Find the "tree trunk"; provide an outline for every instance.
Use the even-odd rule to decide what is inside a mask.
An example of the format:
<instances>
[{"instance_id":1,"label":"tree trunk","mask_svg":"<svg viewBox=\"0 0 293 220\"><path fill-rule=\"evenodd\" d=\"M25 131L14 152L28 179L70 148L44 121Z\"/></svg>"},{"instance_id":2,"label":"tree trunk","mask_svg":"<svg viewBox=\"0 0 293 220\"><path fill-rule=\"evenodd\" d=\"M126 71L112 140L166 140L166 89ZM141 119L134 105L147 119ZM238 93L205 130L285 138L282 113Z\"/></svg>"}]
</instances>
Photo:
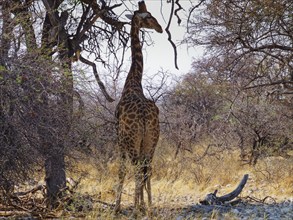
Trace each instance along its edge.
<instances>
[{"instance_id":1,"label":"tree trunk","mask_svg":"<svg viewBox=\"0 0 293 220\"><path fill-rule=\"evenodd\" d=\"M49 209L54 209L55 207L56 209L59 204L59 199L60 197L61 199L63 190L66 186L66 177L65 168L64 153L63 151L64 147L60 146L58 147L59 151L52 152L49 154L45 160L45 177L47 192L47 205Z\"/></svg>"}]
</instances>

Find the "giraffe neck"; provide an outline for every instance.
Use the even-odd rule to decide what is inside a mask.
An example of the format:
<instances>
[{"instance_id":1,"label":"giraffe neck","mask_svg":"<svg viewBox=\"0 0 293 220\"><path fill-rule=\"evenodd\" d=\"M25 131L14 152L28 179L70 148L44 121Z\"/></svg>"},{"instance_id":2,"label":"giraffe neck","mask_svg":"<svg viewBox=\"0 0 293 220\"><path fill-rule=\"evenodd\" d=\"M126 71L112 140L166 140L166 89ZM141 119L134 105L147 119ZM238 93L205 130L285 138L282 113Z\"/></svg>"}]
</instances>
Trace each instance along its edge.
<instances>
[{"instance_id":1,"label":"giraffe neck","mask_svg":"<svg viewBox=\"0 0 293 220\"><path fill-rule=\"evenodd\" d=\"M135 23L135 18L133 18L131 28L131 47L132 61L131 65L130 70L127 77L122 95L129 92L142 93L143 95L142 82L141 84L142 79L143 65L143 60L142 47L139 38L139 25Z\"/></svg>"}]
</instances>

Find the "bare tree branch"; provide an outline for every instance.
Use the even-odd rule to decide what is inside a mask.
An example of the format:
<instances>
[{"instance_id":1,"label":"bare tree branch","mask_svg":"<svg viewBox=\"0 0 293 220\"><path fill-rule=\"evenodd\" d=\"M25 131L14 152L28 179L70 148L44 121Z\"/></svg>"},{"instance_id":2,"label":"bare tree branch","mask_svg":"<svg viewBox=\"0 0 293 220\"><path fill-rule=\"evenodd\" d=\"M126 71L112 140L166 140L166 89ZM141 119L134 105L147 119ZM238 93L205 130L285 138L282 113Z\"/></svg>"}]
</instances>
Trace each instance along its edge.
<instances>
[{"instance_id":1,"label":"bare tree branch","mask_svg":"<svg viewBox=\"0 0 293 220\"><path fill-rule=\"evenodd\" d=\"M174 62L176 69L180 69L178 68L177 57L177 48L175 44L172 40L171 34L169 30L171 24L174 11L174 0L172 0L171 5L172 3L171 10L169 19L166 29L165 27L165 31L166 31L168 36L168 40L171 44L173 48L174 52Z\"/></svg>"},{"instance_id":2,"label":"bare tree branch","mask_svg":"<svg viewBox=\"0 0 293 220\"><path fill-rule=\"evenodd\" d=\"M189 33L189 24L188 26L191 16L191 15L195 9L201 6L203 2L204 4L205 0L201 0L199 3L192 8L191 9L189 12L189 13L187 21L187 33Z\"/></svg>"},{"instance_id":3,"label":"bare tree branch","mask_svg":"<svg viewBox=\"0 0 293 220\"><path fill-rule=\"evenodd\" d=\"M288 85L293 85L293 81L277 80L279 81L275 81L270 83L259 84L251 86L248 86L244 88L245 90L250 89L261 87L271 86L278 85L285 85L290 84Z\"/></svg>"},{"instance_id":4,"label":"bare tree branch","mask_svg":"<svg viewBox=\"0 0 293 220\"><path fill-rule=\"evenodd\" d=\"M99 86L104 96L106 97L107 101L111 102L115 101L107 92L105 87L102 81L101 81L97 71L96 64L88 60L81 56L80 57L80 61L86 64L91 66L93 70L94 75Z\"/></svg>"},{"instance_id":5,"label":"bare tree branch","mask_svg":"<svg viewBox=\"0 0 293 220\"><path fill-rule=\"evenodd\" d=\"M179 7L175 10L175 12L174 13L177 18L177 22L179 26L180 25L182 20L181 19L179 15L178 14L179 11L183 9L179 2L179 0L176 0L175 4Z\"/></svg>"},{"instance_id":6,"label":"bare tree branch","mask_svg":"<svg viewBox=\"0 0 293 220\"><path fill-rule=\"evenodd\" d=\"M239 184L236 188L236 189L229 193L225 195L218 198L219 200L219 201L223 202L230 201L237 197L242 191L248 179L249 175L247 174L246 173L243 177L243 178Z\"/></svg>"},{"instance_id":7,"label":"bare tree branch","mask_svg":"<svg viewBox=\"0 0 293 220\"><path fill-rule=\"evenodd\" d=\"M239 184L236 188L236 189L229 193L223 196L219 197L216 196L218 190L214 190L216 191L207 195L204 200L200 201L201 204L206 205L220 205L226 202L232 201L235 198L241 193L248 179L249 175L247 174L246 173L243 177L243 178Z\"/></svg>"}]
</instances>

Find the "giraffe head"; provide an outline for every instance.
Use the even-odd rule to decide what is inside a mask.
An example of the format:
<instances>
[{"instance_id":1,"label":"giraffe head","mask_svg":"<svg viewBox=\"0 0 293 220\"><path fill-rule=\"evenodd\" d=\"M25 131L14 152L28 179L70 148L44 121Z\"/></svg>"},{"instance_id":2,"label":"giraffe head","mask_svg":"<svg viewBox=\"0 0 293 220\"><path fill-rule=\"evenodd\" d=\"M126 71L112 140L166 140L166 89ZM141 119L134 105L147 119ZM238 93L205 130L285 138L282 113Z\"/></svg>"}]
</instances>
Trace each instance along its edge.
<instances>
[{"instance_id":1,"label":"giraffe head","mask_svg":"<svg viewBox=\"0 0 293 220\"><path fill-rule=\"evenodd\" d=\"M150 12L148 12L145 4L144 1L142 1L138 3L139 7L139 10L135 11L134 14L135 15L125 15L130 19L132 19L132 22L136 22L135 23L138 27L139 28L144 28L153 29L162 34L163 30L161 26L156 19L156 18L153 17Z\"/></svg>"}]
</instances>

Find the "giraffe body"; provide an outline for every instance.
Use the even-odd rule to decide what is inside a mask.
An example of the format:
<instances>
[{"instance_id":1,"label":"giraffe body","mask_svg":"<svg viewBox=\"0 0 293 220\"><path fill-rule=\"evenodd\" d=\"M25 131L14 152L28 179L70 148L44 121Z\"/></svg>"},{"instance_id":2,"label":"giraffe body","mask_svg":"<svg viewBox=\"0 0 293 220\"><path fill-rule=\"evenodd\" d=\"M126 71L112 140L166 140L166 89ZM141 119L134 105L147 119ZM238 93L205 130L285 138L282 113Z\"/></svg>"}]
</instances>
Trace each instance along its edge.
<instances>
[{"instance_id":1,"label":"giraffe body","mask_svg":"<svg viewBox=\"0 0 293 220\"><path fill-rule=\"evenodd\" d=\"M162 33L162 29L155 18L146 10L145 2L139 2L139 10L134 12L131 23L131 40L132 62L130 70L127 77L121 98L116 108L116 112L115 113L117 121L118 143L120 155L119 181L116 198L115 212L119 211L120 207L121 197L124 179L126 174L125 160L129 158L135 167L135 182L134 205L136 210L145 208L144 199L144 188L146 189L148 197L148 203L151 207L151 186L150 182L151 170L151 164L154 153L159 137L159 110L153 101L147 99L144 95L141 83L143 70L143 58L141 44L139 37L140 28L148 28L155 29L157 32Z\"/></svg>"}]
</instances>

